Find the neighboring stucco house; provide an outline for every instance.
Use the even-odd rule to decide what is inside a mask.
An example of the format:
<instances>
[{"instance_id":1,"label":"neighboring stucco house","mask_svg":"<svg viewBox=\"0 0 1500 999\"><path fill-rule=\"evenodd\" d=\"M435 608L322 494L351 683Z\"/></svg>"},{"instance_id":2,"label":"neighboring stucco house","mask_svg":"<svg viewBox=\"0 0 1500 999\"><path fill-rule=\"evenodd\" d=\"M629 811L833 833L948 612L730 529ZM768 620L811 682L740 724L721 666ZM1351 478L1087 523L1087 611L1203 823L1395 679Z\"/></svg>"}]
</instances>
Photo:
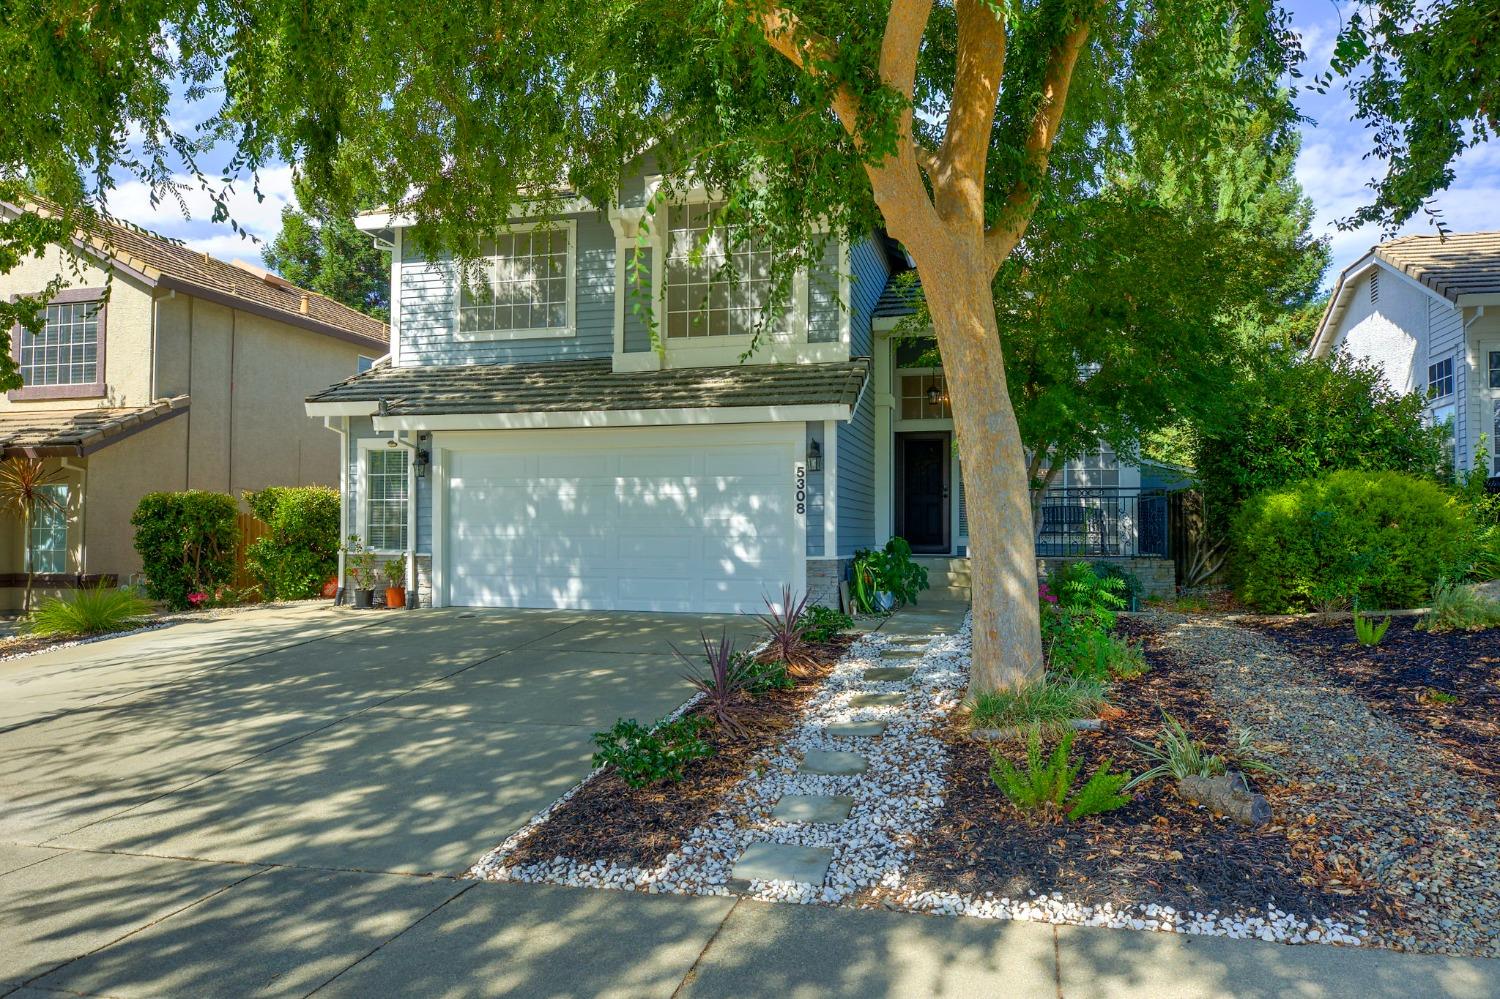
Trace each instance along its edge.
<instances>
[{"instance_id":1,"label":"neighboring stucco house","mask_svg":"<svg viewBox=\"0 0 1500 999\"><path fill-rule=\"evenodd\" d=\"M56 247L0 276L0 295L37 294L61 273L68 287L49 302L41 332L12 328L10 341L26 385L0 399L0 452L44 458L62 474L53 486L63 512L42 512L24 539L18 521L0 522L0 607L18 608L27 560L38 574L39 590L55 592L104 575L124 579L140 570L130 519L140 496L153 490L203 489L232 493L273 485L334 484L339 478L337 442L301 409L305 394L376 361L387 352L387 324L248 265L224 263L169 240L124 225L102 222L75 240L76 259Z\"/></svg>"},{"instance_id":2,"label":"neighboring stucco house","mask_svg":"<svg viewBox=\"0 0 1500 999\"><path fill-rule=\"evenodd\" d=\"M963 493L941 370L909 368L890 335L898 302L882 298L907 261L881 233L829 244L821 262L797 279L788 308L770 320L762 347L741 363L769 292L767 249L736 249L737 286L715 275L723 248L714 243L695 255L709 219L706 194L665 206L648 228L641 225L660 182L648 169L626 176L616 207L573 202L548 221L520 217L490 242L477 266L422 257L411 234L412 220L380 210L357 221L392 253L392 346L388 361L308 397L307 410L342 435L347 450L345 524L382 555L408 554L409 591L428 604L754 613L786 583L831 604L853 553L901 534L961 586L968 540ZM657 350L630 281L643 272L660 339Z\"/></svg>"},{"instance_id":3,"label":"neighboring stucco house","mask_svg":"<svg viewBox=\"0 0 1500 999\"><path fill-rule=\"evenodd\" d=\"M1435 423L1450 423L1453 429L1454 467L1461 476L1473 468L1481 435L1487 435L1491 475L1500 473L1500 313L1500 232L1478 232L1436 236L1406 236L1377 245L1340 274L1310 349L1316 357L1341 349L1379 364L1392 387L1399 391L1427 393L1429 418Z\"/></svg>"}]
</instances>

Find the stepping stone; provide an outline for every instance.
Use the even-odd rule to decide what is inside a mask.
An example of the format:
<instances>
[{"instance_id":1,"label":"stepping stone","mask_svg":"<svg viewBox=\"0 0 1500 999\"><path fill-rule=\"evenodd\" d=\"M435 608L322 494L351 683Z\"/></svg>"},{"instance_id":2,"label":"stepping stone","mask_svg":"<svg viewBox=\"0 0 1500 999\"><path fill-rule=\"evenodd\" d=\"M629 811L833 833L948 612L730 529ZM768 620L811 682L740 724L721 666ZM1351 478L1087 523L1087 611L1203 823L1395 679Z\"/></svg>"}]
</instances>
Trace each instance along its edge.
<instances>
[{"instance_id":1,"label":"stepping stone","mask_svg":"<svg viewBox=\"0 0 1500 999\"><path fill-rule=\"evenodd\" d=\"M881 654L881 659L902 661L922 658L924 652L920 650L890 649L886 649Z\"/></svg>"},{"instance_id":2,"label":"stepping stone","mask_svg":"<svg viewBox=\"0 0 1500 999\"><path fill-rule=\"evenodd\" d=\"M901 681L911 679L915 671L913 667L880 667L866 669L863 675L864 679L872 681Z\"/></svg>"},{"instance_id":3,"label":"stepping stone","mask_svg":"<svg viewBox=\"0 0 1500 999\"><path fill-rule=\"evenodd\" d=\"M832 736L859 737L878 737L883 735L888 723L882 720L872 721L837 723L825 727L825 732Z\"/></svg>"},{"instance_id":4,"label":"stepping stone","mask_svg":"<svg viewBox=\"0 0 1500 999\"><path fill-rule=\"evenodd\" d=\"M840 823L848 818L854 803L854 797L846 795L835 795L831 796L790 794L782 796L772 811L772 817L785 822Z\"/></svg>"},{"instance_id":5,"label":"stepping stone","mask_svg":"<svg viewBox=\"0 0 1500 999\"><path fill-rule=\"evenodd\" d=\"M861 755L853 752L814 750L808 750L798 771L802 773L841 776L851 776L864 773L868 766L868 761Z\"/></svg>"},{"instance_id":6,"label":"stepping stone","mask_svg":"<svg viewBox=\"0 0 1500 999\"><path fill-rule=\"evenodd\" d=\"M763 842L756 842L747 847L735 864L730 875L730 887L742 890L748 889L751 881L782 881L821 886L824 881L833 858L832 849Z\"/></svg>"},{"instance_id":7,"label":"stepping stone","mask_svg":"<svg viewBox=\"0 0 1500 999\"><path fill-rule=\"evenodd\" d=\"M906 700L906 695L902 693L862 693L854 696L849 703L854 707L873 707L896 706L904 704Z\"/></svg>"}]
</instances>

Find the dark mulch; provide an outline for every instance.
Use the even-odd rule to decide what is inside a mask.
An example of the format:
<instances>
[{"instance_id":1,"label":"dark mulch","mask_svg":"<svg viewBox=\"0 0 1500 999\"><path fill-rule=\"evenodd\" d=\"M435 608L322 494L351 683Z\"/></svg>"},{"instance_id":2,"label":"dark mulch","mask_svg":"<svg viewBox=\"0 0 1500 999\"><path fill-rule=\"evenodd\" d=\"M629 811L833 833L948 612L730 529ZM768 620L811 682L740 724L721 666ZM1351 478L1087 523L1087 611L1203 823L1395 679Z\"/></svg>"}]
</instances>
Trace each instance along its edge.
<instances>
[{"instance_id":1,"label":"dark mulch","mask_svg":"<svg viewBox=\"0 0 1500 999\"><path fill-rule=\"evenodd\" d=\"M812 647L813 661L791 690L772 692L757 698L738 717L749 731L743 738L728 738L717 728L708 735L716 754L693 764L681 782L666 782L640 789L629 787L611 767L586 784L511 852L507 864L547 863L559 857L588 862L596 860L645 867L656 865L679 847L685 837L712 814L728 794L747 774L750 761L794 726L806 701L853 641L840 639Z\"/></svg>"},{"instance_id":2,"label":"dark mulch","mask_svg":"<svg viewBox=\"0 0 1500 999\"><path fill-rule=\"evenodd\" d=\"M1269 799L1277 818L1260 830L1239 826L1180 800L1167 778L1137 788L1131 802L1119 810L1073 822L1039 818L1014 807L989 779L990 747L967 738L960 719L942 732L952 754L944 809L934 830L920 847L913 865L915 887L1019 898L1059 891L1069 900L1118 906L1151 902L1202 912L1240 907L1260 911L1271 901L1284 910L1310 916L1338 916L1369 905L1372 901L1352 870L1336 871L1324 863L1313 832L1304 828L1278 782L1259 776L1251 779ZM1127 739L1154 740L1165 708L1212 746L1224 746L1229 724L1193 673L1153 645L1144 622L1122 620L1122 628L1145 640L1151 671L1138 679L1114 684L1111 701L1121 713L1097 733L1078 733L1073 758L1084 762L1083 779L1108 757L1114 770L1140 771L1150 766ZM1015 763L1025 759L1025 746L1006 744L1000 748Z\"/></svg>"},{"instance_id":3,"label":"dark mulch","mask_svg":"<svg viewBox=\"0 0 1500 999\"><path fill-rule=\"evenodd\" d=\"M1247 622L1281 644L1302 661L1351 686L1370 705L1385 712L1405 728L1449 751L1458 765L1488 781L1500 784L1500 630L1431 633L1415 629L1418 618L1394 618L1381 644L1371 649L1358 644L1348 621L1328 626L1309 620L1255 619Z\"/></svg>"}]
</instances>

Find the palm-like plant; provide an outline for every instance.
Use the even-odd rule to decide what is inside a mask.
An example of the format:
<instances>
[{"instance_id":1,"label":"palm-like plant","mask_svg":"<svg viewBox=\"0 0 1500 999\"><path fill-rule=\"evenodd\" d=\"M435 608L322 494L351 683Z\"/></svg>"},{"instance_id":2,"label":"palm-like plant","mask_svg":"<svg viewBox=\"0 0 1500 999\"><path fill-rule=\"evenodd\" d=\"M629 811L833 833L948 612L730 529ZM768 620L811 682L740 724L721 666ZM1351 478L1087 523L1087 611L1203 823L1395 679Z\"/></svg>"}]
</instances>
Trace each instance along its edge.
<instances>
[{"instance_id":1,"label":"palm-like plant","mask_svg":"<svg viewBox=\"0 0 1500 999\"><path fill-rule=\"evenodd\" d=\"M785 585L782 590L780 610L768 599L764 600L769 613L758 617L768 632L769 642L763 658L786 663L790 671L795 673L811 665L813 661L808 652L806 637L809 625L805 615L809 600L808 593L796 599L791 585Z\"/></svg>"},{"instance_id":2,"label":"palm-like plant","mask_svg":"<svg viewBox=\"0 0 1500 999\"><path fill-rule=\"evenodd\" d=\"M26 576L26 585L23 600L23 613L29 612L34 578L34 568L31 556L30 527L37 513L62 511L62 505L47 487L61 480L62 472L57 469L48 469L41 459L13 456L0 461L0 511L20 520Z\"/></svg>"},{"instance_id":3,"label":"palm-like plant","mask_svg":"<svg viewBox=\"0 0 1500 999\"><path fill-rule=\"evenodd\" d=\"M735 716L739 709L749 700L756 677L749 661L734 654L733 643L725 632L717 641L700 632L703 651L701 663L673 646L673 651L689 668L683 677L704 695L703 714L711 718L729 735L739 737L747 734L747 730Z\"/></svg>"}]
</instances>

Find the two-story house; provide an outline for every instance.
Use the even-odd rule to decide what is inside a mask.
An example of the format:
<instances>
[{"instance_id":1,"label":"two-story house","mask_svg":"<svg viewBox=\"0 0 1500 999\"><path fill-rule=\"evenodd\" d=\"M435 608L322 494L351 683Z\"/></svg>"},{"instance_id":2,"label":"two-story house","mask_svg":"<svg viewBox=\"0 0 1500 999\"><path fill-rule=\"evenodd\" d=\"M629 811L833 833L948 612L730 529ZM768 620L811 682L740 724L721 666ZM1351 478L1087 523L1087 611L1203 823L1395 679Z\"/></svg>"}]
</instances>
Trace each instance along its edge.
<instances>
[{"instance_id":1,"label":"two-story house","mask_svg":"<svg viewBox=\"0 0 1500 999\"><path fill-rule=\"evenodd\" d=\"M829 243L820 263L797 278L789 303L766 321L759 348L742 361L770 297L769 249L730 238L738 282L722 277L723 236L709 234L710 198L702 193L663 207L643 226L660 180L645 170L627 178L615 207L571 202L545 219L520 217L486 243L478 261L425 258L412 235L413 220L381 210L356 221L392 254L392 344L388 361L308 397L306 409L341 436L345 450L345 528L383 556L408 555L408 591L435 605L756 612L786 584L831 604L853 554L901 534L921 554L961 557L967 550L965 506L942 370L916 366L916 353L891 335L908 303L892 277L910 266L883 234Z\"/></svg>"},{"instance_id":2,"label":"two-story house","mask_svg":"<svg viewBox=\"0 0 1500 999\"><path fill-rule=\"evenodd\" d=\"M103 577L125 579L140 570L130 519L141 496L150 491L198 489L232 493L274 485L337 483L340 463L337 442L301 410L305 394L374 362L387 352L387 324L248 265L225 263L154 234L105 220L78 235L69 254L56 246L0 276L0 295L36 295L62 274L67 286L46 305L40 330L11 329L11 347L25 385L0 399L0 455L45 459L55 502L40 507L24 538L19 521L0 523L0 607L18 608L28 567L37 574L39 592L55 592Z\"/></svg>"},{"instance_id":3,"label":"two-story house","mask_svg":"<svg viewBox=\"0 0 1500 999\"><path fill-rule=\"evenodd\" d=\"M1454 467L1461 476L1474 467L1481 436L1487 437L1491 475L1500 475L1500 312L1500 232L1477 232L1435 236L1405 236L1377 245L1340 274L1310 348L1315 357L1341 349L1379 364L1393 389L1426 393L1431 421L1448 424L1453 430Z\"/></svg>"}]
</instances>

